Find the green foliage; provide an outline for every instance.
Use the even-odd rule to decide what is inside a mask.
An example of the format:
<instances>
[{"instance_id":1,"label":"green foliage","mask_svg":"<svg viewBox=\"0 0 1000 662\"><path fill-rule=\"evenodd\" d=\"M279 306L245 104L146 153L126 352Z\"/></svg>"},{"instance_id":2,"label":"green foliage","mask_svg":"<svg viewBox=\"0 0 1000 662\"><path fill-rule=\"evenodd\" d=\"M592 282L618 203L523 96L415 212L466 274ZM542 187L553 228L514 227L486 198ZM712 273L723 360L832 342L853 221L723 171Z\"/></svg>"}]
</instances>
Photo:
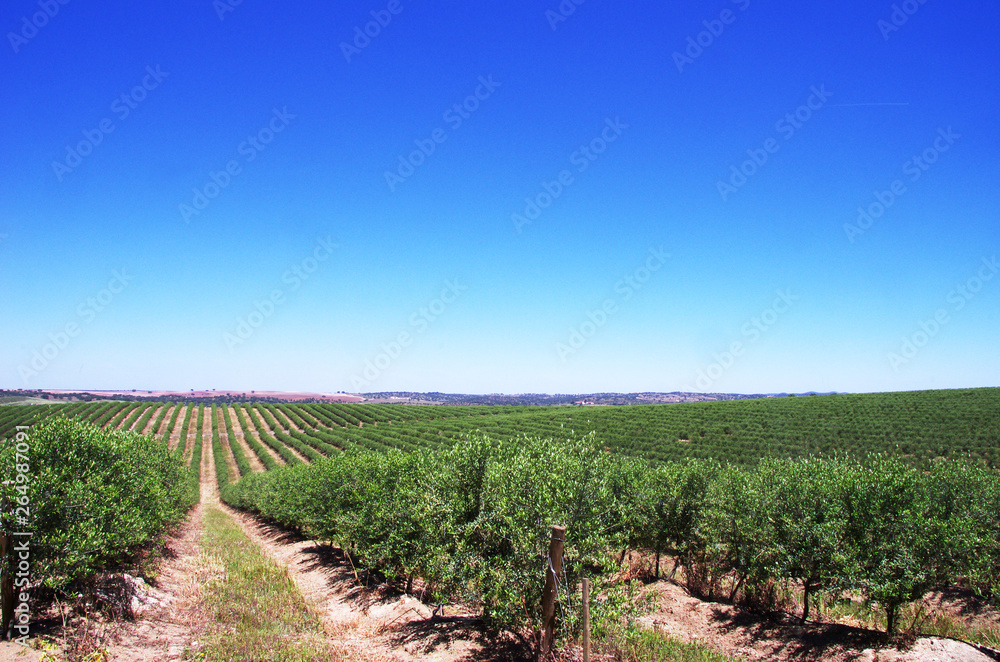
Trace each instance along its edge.
<instances>
[{"instance_id":1,"label":"green foliage","mask_svg":"<svg viewBox=\"0 0 1000 662\"><path fill-rule=\"evenodd\" d=\"M193 404L185 407L185 415L180 425L177 445L174 450L175 455L182 460L185 456L187 447L191 416L194 409ZM182 403L176 405L166 432L164 434L162 442L168 444L171 435L175 427L181 409L184 405Z\"/></svg>"},{"instance_id":2,"label":"green foliage","mask_svg":"<svg viewBox=\"0 0 1000 662\"><path fill-rule=\"evenodd\" d=\"M771 565L769 569L774 576L801 583L804 597L803 622L809 618L809 598L814 592L834 588L853 572L852 559L856 554L855 541L848 540L845 501L858 472L856 467L847 462L810 459L798 462L765 461L756 470L762 477L761 483L769 487L766 492L767 503L762 504L767 514L767 549L765 554Z\"/></svg>"},{"instance_id":3,"label":"green foliage","mask_svg":"<svg viewBox=\"0 0 1000 662\"><path fill-rule=\"evenodd\" d=\"M260 439L273 448L280 455L287 465L293 465L302 462L287 446L270 435L263 427L261 419L253 408L248 405L244 405L236 408L239 415L244 408L250 420L252 420ZM248 430L248 425L243 425L243 419L241 418L241 425L245 431Z\"/></svg>"},{"instance_id":4,"label":"green foliage","mask_svg":"<svg viewBox=\"0 0 1000 662\"><path fill-rule=\"evenodd\" d=\"M214 403L211 408L212 448L217 484L220 491L232 481L230 470L226 461L219 433L219 427L221 416L221 411Z\"/></svg>"},{"instance_id":5,"label":"green foliage","mask_svg":"<svg viewBox=\"0 0 1000 662\"><path fill-rule=\"evenodd\" d=\"M255 660L290 662L349 659L347 656L333 655L318 618L310 609L285 569L276 565L258 546L245 536L233 519L214 506L205 510L205 532L202 543L202 553L212 567L218 568L219 577L212 577L203 587L206 610L211 620L207 631L198 637L203 641L202 651L194 658L221 662Z\"/></svg>"},{"instance_id":6,"label":"green foliage","mask_svg":"<svg viewBox=\"0 0 1000 662\"><path fill-rule=\"evenodd\" d=\"M656 554L656 565L654 572L658 575L661 552L670 552L678 558L689 558L699 538L698 528L702 519L707 497L708 487L721 468L717 463L694 460L686 463L672 463L656 466L644 472L635 505L636 522L634 546L653 549Z\"/></svg>"},{"instance_id":7,"label":"green foliage","mask_svg":"<svg viewBox=\"0 0 1000 662\"><path fill-rule=\"evenodd\" d=\"M894 630L900 606L923 597L927 592L949 586L958 577L975 577L982 567L984 558L996 564L996 529L990 530L983 518L989 506L984 488L989 479L980 467L962 462L935 461L926 473L906 466L896 458L876 457L861 471L849 488L847 533L858 564L853 583L866 596L884 608L889 633Z\"/></svg>"},{"instance_id":8,"label":"green foliage","mask_svg":"<svg viewBox=\"0 0 1000 662\"><path fill-rule=\"evenodd\" d=\"M241 408L238 404L233 409L237 418L238 423L244 434L244 439L248 446L259 459L266 470L271 470L280 465L274 459L254 437Z\"/></svg>"},{"instance_id":9,"label":"green foliage","mask_svg":"<svg viewBox=\"0 0 1000 662\"><path fill-rule=\"evenodd\" d=\"M611 554L626 546L673 553L691 590L719 598L774 607L781 586L803 592L803 620L819 594L855 590L885 610L888 630L895 628L899 607L966 577L986 594L996 590L998 560L997 525L998 477L979 463L939 460L919 470L893 458L766 460L751 468L701 461L648 466L608 452L590 436L562 441L529 437L503 439L474 434L441 451L343 453L308 466L289 467L246 477L222 493L226 501L340 546L356 562L377 570L402 586L417 575L440 597L457 596L479 603L485 615L498 624L512 626L536 624L552 525L567 526L563 588L572 596L584 575L600 579L615 567ZM571 608L561 614L572 621Z\"/></svg>"},{"instance_id":10,"label":"green foliage","mask_svg":"<svg viewBox=\"0 0 1000 662\"><path fill-rule=\"evenodd\" d=\"M195 406L190 404L188 412L190 412L196 409L196 430L192 453L189 463L192 473L197 474L200 482L200 468L202 460L203 450L203 437L204 405ZM186 429L183 434L186 434Z\"/></svg>"},{"instance_id":11,"label":"green foliage","mask_svg":"<svg viewBox=\"0 0 1000 662\"><path fill-rule=\"evenodd\" d=\"M158 415L152 426L151 433L159 438L161 442L169 445L170 436L175 426L179 415L180 408L176 403L170 402L162 406ZM172 412L164 432L160 435L160 431L168 412Z\"/></svg>"},{"instance_id":12,"label":"green foliage","mask_svg":"<svg viewBox=\"0 0 1000 662\"><path fill-rule=\"evenodd\" d=\"M572 534L566 540L566 588L572 590L587 567L603 565L609 546L618 544L626 533L623 512L634 500L635 475L629 461L606 452L590 438L556 441L525 437L497 442L481 437L461 441L444 455L446 494L465 494L466 506L454 522L456 566L453 570L458 579L469 584L489 614L499 621L511 624L535 621L547 564L551 526L564 525Z\"/></svg>"},{"instance_id":13,"label":"green foliage","mask_svg":"<svg viewBox=\"0 0 1000 662\"><path fill-rule=\"evenodd\" d=\"M231 422L231 418L228 406L224 406L219 410L219 414L224 421L228 444L240 477L252 473L252 469L234 432Z\"/></svg>"},{"instance_id":14,"label":"green foliage","mask_svg":"<svg viewBox=\"0 0 1000 662\"><path fill-rule=\"evenodd\" d=\"M194 502L188 486L188 472L166 448L151 437L129 432L97 428L89 424L59 417L50 419L26 431L25 442L28 446L27 489L20 489L15 480L17 443L6 443L0 451L2 479L13 483L3 486L4 497L10 503L25 503L30 512L28 526L16 525L15 530L32 530L31 550L34 576L42 578L47 587L59 589L76 580L85 578L111 563L116 562L157 536L165 527L180 520ZM4 528L9 531L15 523L5 516Z\"/></svg>"},{"instance_id":15,"label":"green foliage","mask_svg":"<svg viewBox=\"0 0 1000 662\"><path fill-rule=\"evenodd\" d=\"M896 455L915 467L938 457L971 457L1000 468L1000 387L894 393L746 399L714 402L610 407L503 407L324 404L253 405L249 410L251 418L263 417L274 432L274 448L292 447L309 461L356 447L382 451L394 448L406 451L447 447L476 431L496 437L528 436L539 437L576 436L594 432L607 448L622 454L656 462L702 459L751 467L763 458L865 456L874 453ZM92 403L8 407L0 411L0 437L15 425L14 409L22 417L37 417L64 410L71 416L90 417L103 407L99 425L119 423L136 405L132 403ZM270 437L255 420L263 442L271 445ZM4 412L12 418L5 424ZM290 429L291 422L302 430Z\"/></svg>"},{"instance_id":16,"label":"green foliage","mask_svg":"<svg viewBox=\"0 0 1000 662\"><path fill-rule=\"evenodd\" d=\"M514 625L535 623L551 524L567 525L566 590L574 590L581 576L608 577L623 548L670 554L692 591L772 607L779 596L796 590L804 598L803 619L822 598L846 590L859 592L885 613L891 630L901 609L930 590L961 581L1000 602L1000 482L994 469L1000 461L1000 388L903 393L775 398L690 404L592 408L410 406L361 404L251 405L236 408L237 420L223 419L231 444L237 423L268 473L251 475L238 445L232 449L242 479L232 485L219 434L219 410L212 414L217 480L226 501L340 546L352 559L404 588L420 577L432 597L462 596L477 602L495 623ZM106 425L153 416L130 402L0 407L0 434L27 419L42 420L57 412ZM193 468L201 458L203 409L190 406L184 420L198 410ZM248 430L252 422L260 438L294 468L276 463Z\"/></svg>"},{"instance_id":17,"label":"green foliage","mask_svg":"<svg viewBox=\"0 0 1000 662\"><path fill-rule=\"evenodd\" d=\"M501 441L474 435L442 453L362 452L340 454L309 466L290 467L247 477L223 491L223 498L232 505L248 509L322 539L334 541L355 559L403 583L417 574L437 592L477 599L494 622L511 625L535 622L547 560L550 527L558 523L575 532L566 545L566 572L570 589L586 569L603 562L608 542L621 539L622 506L630 502L629 477L638 477L638 468L633 462L606 452L589 439L557 442L528 438Z\"/></svg>"},{"instance_id":18,"label":"green foliage","mask_svg":"<svg viewBox=\"0 0 1000 662\"><path fill-rule=\"evenodd\" d=\"M997 475L972 462L939 460L920 470L891 457L875 456L862 460L768 460L751 469L726 466L710 483L705 501L679 556L692 590L705 594L773 606L776 585L794 583L802 588L804 599L803 619L808 617L809 597L820 591L855 590L885 610L887 631L894 631L900 606L953 584L960 578L970 579L987 592L998 562L993 491Z\"/></svg>"},{"instance_id":19,"label":"green foliage","mask_svg":"<svg viewBox=\"0 0 1000 662\"><path fill-rule=\"evenodd\" d=\"M614 659L624 662L730 662L735 659L722 654L707 646L694 642L682 642L661 631L640 627L635 627L613 634L602 646L614 651Z\"/></svg>"}]
</instances>

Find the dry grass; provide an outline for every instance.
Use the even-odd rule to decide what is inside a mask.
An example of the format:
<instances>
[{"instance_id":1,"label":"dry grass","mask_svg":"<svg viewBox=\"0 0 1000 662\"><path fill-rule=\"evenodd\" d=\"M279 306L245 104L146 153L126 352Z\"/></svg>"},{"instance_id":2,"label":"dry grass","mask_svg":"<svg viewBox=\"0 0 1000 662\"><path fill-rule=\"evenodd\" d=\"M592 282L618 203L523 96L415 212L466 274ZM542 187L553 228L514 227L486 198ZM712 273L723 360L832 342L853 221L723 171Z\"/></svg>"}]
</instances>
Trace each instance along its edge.
<instances>
[{"instance_id":1,"label":"dry grass","mask_svg":"<svg viewBox=\"0 0 1000 662\"><path fill-rule=\"evenodd\" d=\"M200 659L225 661L266 660L294 662L310 660L331 660L348 659L346 652L331 649L318 618L311 611L285 570L280 568L264 555L258 547L246 537L232 519L218 508L208 507L205 513L205 531L202 554L208 567L214 566L217 575L209 580L202 590L206 605L213 622L199 655Z\"/></svg>"},{"instance_id":2,"label":"dry grass","mask_svg":"<svg viewBox=\"0 0 1000 662\"><path fill-rule=\"evenodd\" d=\"M932 594L924 599L901 607L899 617L900 627L903 635L913 637L930 635L957 639L994 648L1000 648L1000 614L980 601L969 596L955 597L946 597L941 594ZM822 614L823 619L876 630L885 630L885 613L872 605L866 604L856 597L851 600L838 600L827 604Z\"/></svg>"}]
</instances>

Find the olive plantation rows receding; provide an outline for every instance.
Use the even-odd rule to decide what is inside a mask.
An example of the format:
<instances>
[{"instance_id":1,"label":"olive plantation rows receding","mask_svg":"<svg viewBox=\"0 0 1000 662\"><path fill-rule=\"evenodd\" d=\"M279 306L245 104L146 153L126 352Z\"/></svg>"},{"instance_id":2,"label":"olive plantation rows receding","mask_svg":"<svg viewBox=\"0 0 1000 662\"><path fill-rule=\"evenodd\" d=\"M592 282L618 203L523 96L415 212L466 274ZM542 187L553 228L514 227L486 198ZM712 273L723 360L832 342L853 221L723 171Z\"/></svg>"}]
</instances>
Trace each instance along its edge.
<instances>
[{"instance_id":1,"label":"olive plantation rows receding","mask_svg":"<svg viewBox=\"0 0 1000 662\"><path fill-rule=\"evenodd\" d=\"M1000 589L1000 546L994 534L1000 524L1000 388L880 394L790 397L687 404L590 407L421 406L384 404L275 404L106 401L0 407L0 438L26 429L45 464L32 491L46 506L35 511L43 564L53 585L73 581L148 539L195 502L202 458L214 458L215 478L224 501L337 546L350 557L410 591L416 581L439 600L457 597L480 605L484 616L509 626L533 623L549 525L567 525L567 588L584 576L609 578L613 553L645 549L681 569L690 590L708 596L768 603L779 585L801 594L805 619L812 595L845 590L863 595L885 610L887 630L893 630L899 607L933 590L962 582L994 601ZM87 491L85 473L97 471L116 495L127 484L135 507L118 512ZM85 499L97 509L86 518L65 508ZM76 551L44 558L45 546ZM110 545L122 529L137 533Z\"/></svg>"},{"instance_id":2,"label":"olive plantation rows receding","mask_svg":"<svg viewBox=\"0 0 1000 662\"><path fill-rule=\"evenodd\" d=\"M655 462L694 458L749 465L767 457L837 456L888 453L916 463L938 457L971 456L995 467L1000 465L1000 389L983 389L771 398L683 404L616 407L545 407L425 406L378 404L232 404L211 415L210 424L224 436L230 429L247 442L248 448L266 468L316 459L351 448L412 450L448 446L472 431L494 436L524 435L563 438L593 433L609 450ZM16 425L25 425L57 414L107 427L148 433L162 439L194 436L195 427L207 423L194 410L203 406L177 403L107 401L43 405L8 405L0 408L0 438L11 437Z\"/></svg>"}]
</instances>

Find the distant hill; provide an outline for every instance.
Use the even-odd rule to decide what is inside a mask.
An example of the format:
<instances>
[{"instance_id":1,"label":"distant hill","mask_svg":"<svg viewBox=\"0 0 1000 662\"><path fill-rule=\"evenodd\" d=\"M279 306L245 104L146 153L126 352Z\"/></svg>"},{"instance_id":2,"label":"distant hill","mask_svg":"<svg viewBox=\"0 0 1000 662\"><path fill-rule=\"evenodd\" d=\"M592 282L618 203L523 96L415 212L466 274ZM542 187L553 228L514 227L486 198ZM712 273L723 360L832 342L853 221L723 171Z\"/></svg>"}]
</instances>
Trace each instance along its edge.
<instances>
[{"instance_id":1,"label":"distant hill","mask_svg":"<svg viewBox=\"0 0 1000 662\"><path fill-rule=\"evenodd\" d=\"M360 396L340 392L334 393L269 391L259 391L251 390L243 391L206 389L183 391L132 390L0 390L0 404L6 400L12 403L20 401L26 403L61 401L75 402L100 400L153 401L163 402L180 400L202 403L243 402L305 402L310 403L359 402L364 399Z\"/></svg>"},{"instance_id":2,"label":"distant hill","mask_svg":"<svg viewBox=\"0 0 1000 662\"><path fill-rule=\"evenodd\" d=\"M357 394L305 392L208 390L173 391L133 390L0 390L0 403L39 403L57 401L86 401L97 400L158 401L162 402L178 400L209 403L234 402L292 402L313 403L336 402L362 402L382 404L457 405L482 406L602 406L704 402L783 397L797 394L750 394L671 392L560 394L536 394L532 393L510 394L453 394L438 392L389 391ZM800 395L825 395L809 393Z\"/></svg>"},{"instance_id":3,"label":"distant hill","mask_svg":"<svg viewBox=\"0 0 1000 662\"><path fill-rule=\"evenodd\" d=\"M775 397L770 394L746 394L667 392L623 393L608 392L580 394L547 394L529 393L507 394L498 393L484 394L452 394L437 392L423 392L393 391L359 394L367 403L394 403L440 405L496 406L500 405L519 406L602 406L648 404L664 404L749 399Z\"/></svg>"}]
</instances>

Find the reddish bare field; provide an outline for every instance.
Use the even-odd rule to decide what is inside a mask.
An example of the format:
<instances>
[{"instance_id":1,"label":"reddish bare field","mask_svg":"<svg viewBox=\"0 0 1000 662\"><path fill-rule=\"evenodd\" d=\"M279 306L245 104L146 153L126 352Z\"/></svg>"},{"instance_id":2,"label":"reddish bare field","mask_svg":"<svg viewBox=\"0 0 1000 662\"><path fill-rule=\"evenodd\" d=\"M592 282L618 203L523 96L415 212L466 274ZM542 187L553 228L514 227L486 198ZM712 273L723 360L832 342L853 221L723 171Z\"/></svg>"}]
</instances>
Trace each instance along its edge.
<instances>
[{"instance_id":1,"label":"reddish bare field","mask_svg":"<svg viewBox=\"0 0 1000 662\"><path fill-rule=\"evenodd\" d=\"M182 398L205 398L227 396L270 398L274 398L289 402L313 399L334 402L360 402L365 399L360 396L342 393L296 392L272 391L197 390L183 391L112 390L45 390L53 395L86 394L108 397L121 396L161 397Z\"/></svg>"}]
</instances>

